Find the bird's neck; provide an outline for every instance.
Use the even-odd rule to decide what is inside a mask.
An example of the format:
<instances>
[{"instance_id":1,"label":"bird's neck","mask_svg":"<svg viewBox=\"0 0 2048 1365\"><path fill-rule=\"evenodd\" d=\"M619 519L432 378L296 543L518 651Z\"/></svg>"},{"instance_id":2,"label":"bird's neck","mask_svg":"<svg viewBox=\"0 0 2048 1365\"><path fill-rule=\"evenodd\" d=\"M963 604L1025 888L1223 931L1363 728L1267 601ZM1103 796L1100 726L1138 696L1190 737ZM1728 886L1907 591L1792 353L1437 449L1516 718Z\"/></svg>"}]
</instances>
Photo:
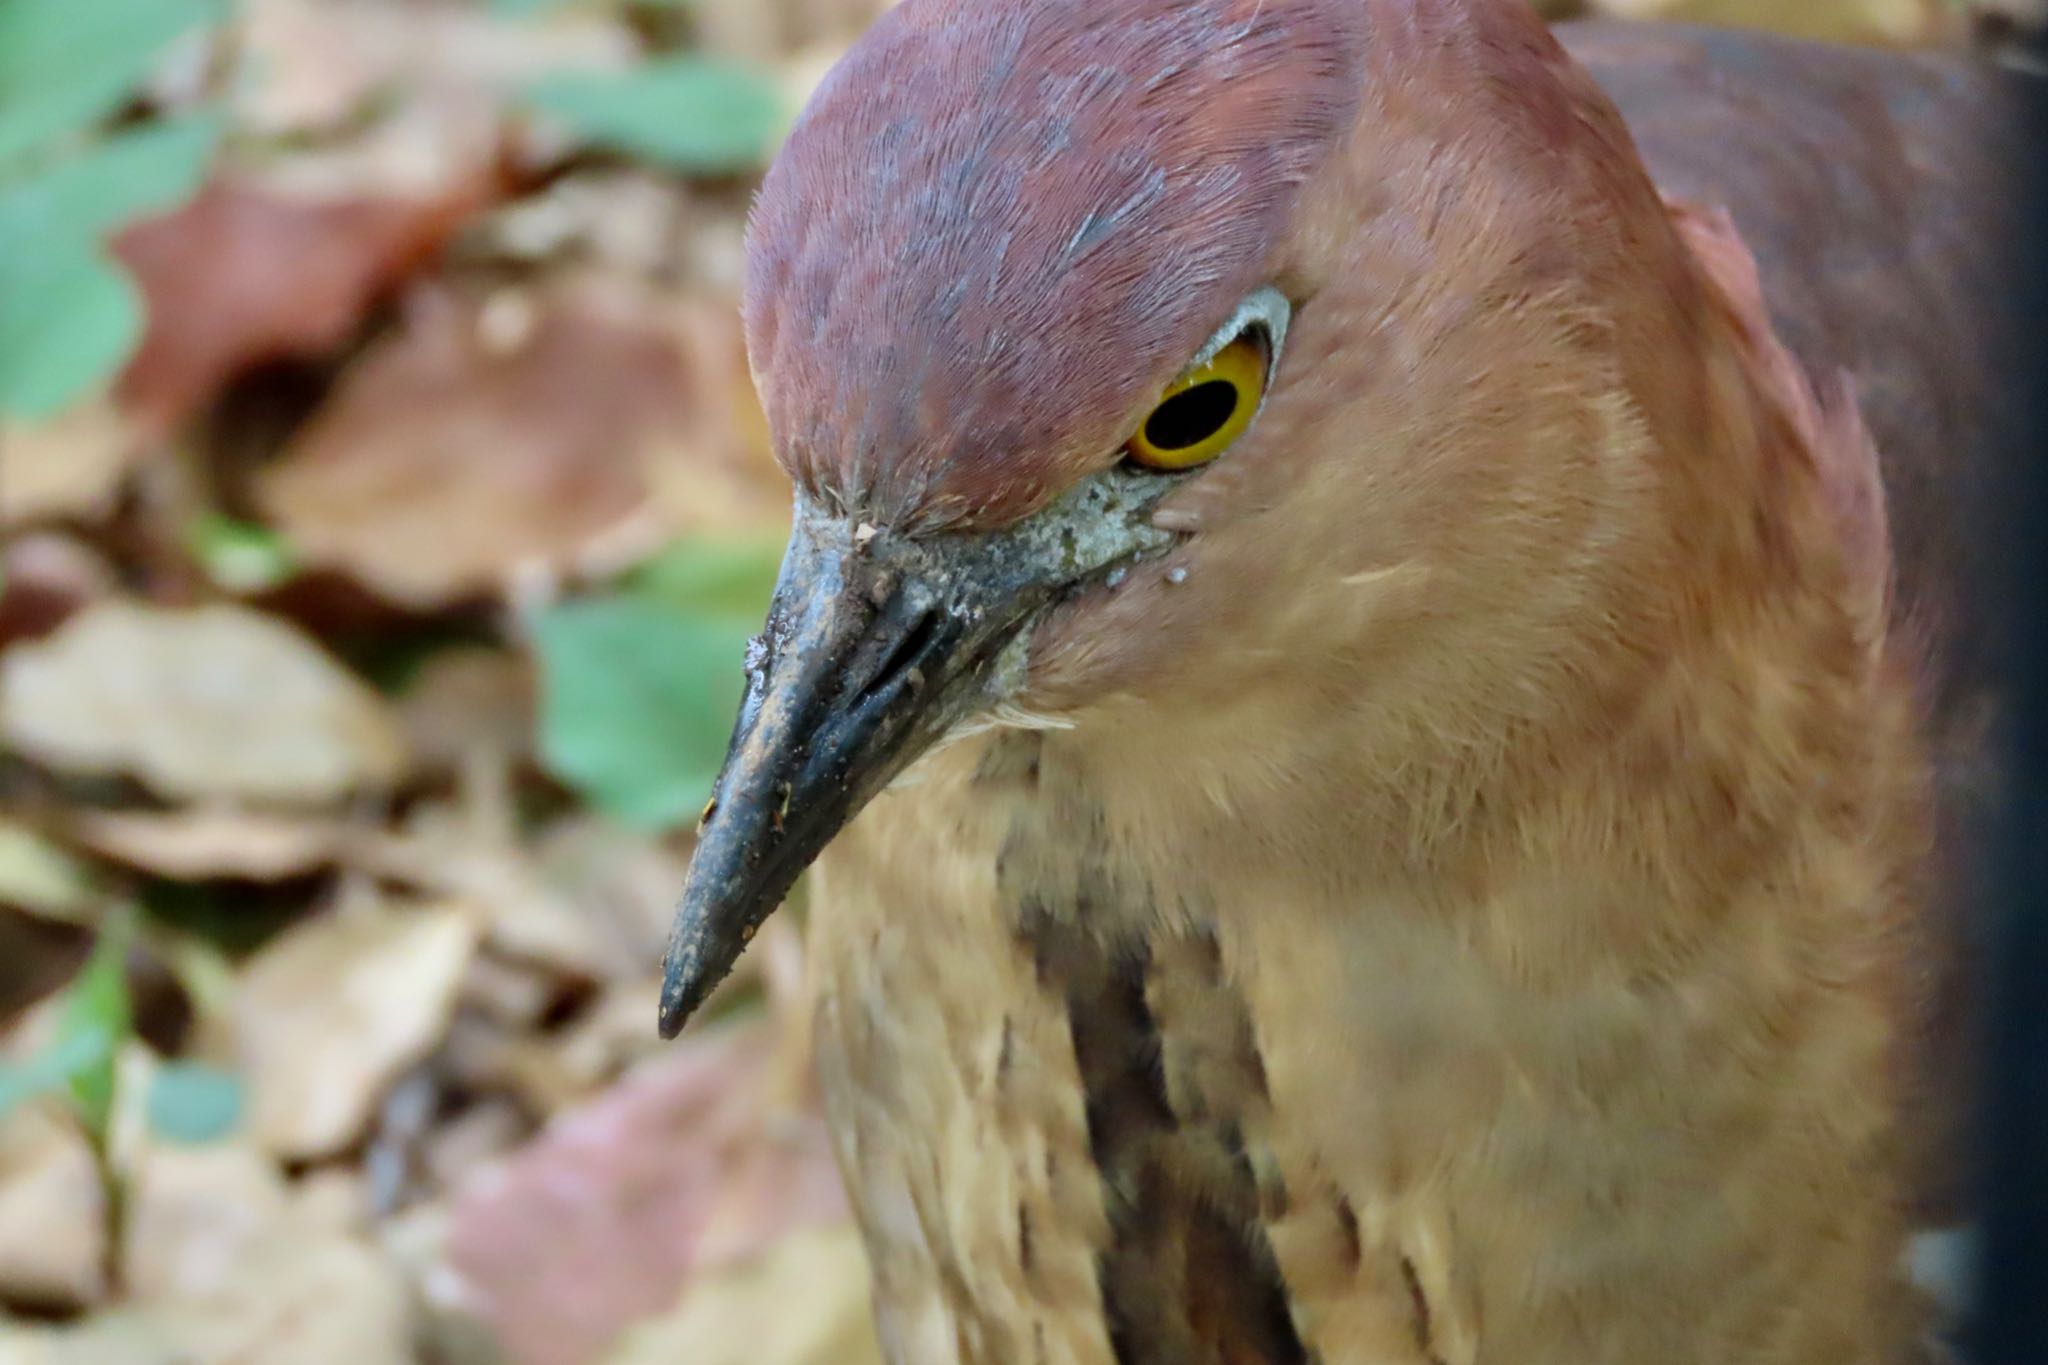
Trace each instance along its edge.
<instances>
[{"instance_id":1,"label":"bird's neck","mask_svg":"<svg viewBox=\"0 0 2048 1365\"><path fill-rule=\"evenodd\" d=\"M1230 686L1118 699L1080 712L1073 730L987 740L989 772L1029 759L1030 781L1007 792L1020 814L1005 851L1013 872L1037 857L1039 883L1113 937L1162 925L1255 936L1262 898L1216 891L1225 872L1246 888L1296 886L1340 916L1388 906L1473 948L1470 916L1495 916L1494 965L1511 976L1541 961L1557 981L1645 969L1679 951L1743 953L1794 914L1848 936L1882 933L1888 884L1923 844L1910 693L1880 655L1884 591L1882 511L1857 481L1869 454L1857 429L1833 430L1728 263L1692 259L1718 228L1685 223L1674 313L1635 320L1646 349L1670 328L1699 362L1690 373L1629 384L1620 397L1641 416L1628 439L1657 480L1572 608L1575 630L1499 671L1483 639L1444 670L1366 653L1351 639L1259 641L1243 654L1268 659ZM1288 618L1344 623L1337 608Z\"/></svg>"}]
</instances>

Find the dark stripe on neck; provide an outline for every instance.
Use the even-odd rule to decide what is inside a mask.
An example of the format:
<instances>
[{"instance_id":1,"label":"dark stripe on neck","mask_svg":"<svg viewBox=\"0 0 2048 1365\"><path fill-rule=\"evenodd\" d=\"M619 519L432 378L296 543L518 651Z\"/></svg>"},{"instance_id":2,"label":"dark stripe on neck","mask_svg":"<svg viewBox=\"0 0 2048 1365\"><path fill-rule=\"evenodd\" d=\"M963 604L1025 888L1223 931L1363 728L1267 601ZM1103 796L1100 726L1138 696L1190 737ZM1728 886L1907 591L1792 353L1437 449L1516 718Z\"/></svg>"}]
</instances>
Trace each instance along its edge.
<instances>
[{"instance_id":1,"label":"dark stripe on neck","mask_svg":"<svg viewBox=\"0 0 2048 1365\"><path fill-rule=\"evenodd\" d=\"M1096 1266L1111 1340L1119 1365L1308 1365L1311 1359L1294 1329L1284 1285L1261 1222L1256 1182L1242 1146L1239 1113L1209 1101L1191 1105L1198 1113L1175 1114L1165 1068L1176 1041L1163 1037L1147 997L1147 977L1183 953L1156 954L1139 938L1108 944L1078 923L1027 904L1019 922L1045 988L1064 997L1085 1097L1089 1138L1113 1235ZM1242 1093L1263 1103L1263 1076ZM1175 982L1176 987L1204 988L1204 983Z\"/></svg>"}]
</instances>

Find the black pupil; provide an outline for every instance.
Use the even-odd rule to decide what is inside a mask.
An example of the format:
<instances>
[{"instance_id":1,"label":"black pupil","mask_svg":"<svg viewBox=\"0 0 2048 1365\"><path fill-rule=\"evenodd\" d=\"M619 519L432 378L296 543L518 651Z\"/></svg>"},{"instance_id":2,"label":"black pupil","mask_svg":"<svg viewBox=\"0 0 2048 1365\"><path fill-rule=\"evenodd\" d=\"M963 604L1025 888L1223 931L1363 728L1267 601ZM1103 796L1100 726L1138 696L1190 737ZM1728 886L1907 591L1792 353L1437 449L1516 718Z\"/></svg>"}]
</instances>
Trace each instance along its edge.
<instances>
[{"instance_id":1,"label":"black pupil","mask_svg":"<svg viewBox=\"0 0 2048 1365\"><path fill-rule=\"evenodd\" d=\"M1203 382L1181 392L1161 403L1146 422L1144 436L1148 444L1161 451L1183 450L1210 439L1227 424L1236 410L1239 399L1236 387L1227 380L1217 379Z\"/></svg>"}]
</instances>

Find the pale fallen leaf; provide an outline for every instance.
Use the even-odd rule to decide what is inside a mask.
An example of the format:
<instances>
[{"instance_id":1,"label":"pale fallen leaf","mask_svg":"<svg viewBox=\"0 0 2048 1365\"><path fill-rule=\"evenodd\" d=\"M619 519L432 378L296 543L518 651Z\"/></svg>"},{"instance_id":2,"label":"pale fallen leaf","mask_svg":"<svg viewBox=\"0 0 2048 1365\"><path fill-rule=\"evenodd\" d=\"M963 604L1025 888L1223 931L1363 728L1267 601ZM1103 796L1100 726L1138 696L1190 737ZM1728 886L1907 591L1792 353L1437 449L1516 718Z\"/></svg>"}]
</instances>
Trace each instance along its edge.
<instances>
[{"instance_id":1,"label":"pale fallen leaf","mask_svg":"<svg viewBox=\"0 0 2048 1365\"><path fill-rule=\"evenodd\" d=\"M471 959L461 989L461 1003L503 1028L535 1029L559 995L559 980L544 969L529 963L509 960L491 953L479 953Z\"/></svg>"},{"instance_id":2,"label":"pale fallen leaf","mask_svg":"<svg viewBox=\"0 0 2048 1365\"><path fill-rule=\"evenodd\" d=\"M97 903L94 883L87 867L25 825L0 816L0 905L16 906L50 918L76 923L88 920Z\"/></svg>"},{"instance_id":3,"label":"pale fallen leaf","mask_svg":"<svg viewBox=\"0 0 2048 1365\"><path fill-rule=\"evenodd\" d=\"M695 251L679 250L679 239L709 214L689 189L672 178L641 167L602 168L570 175L490 215L464 245L471 250L533 266L553 259L591 261L619 273L650 278L675 278L677 272L702 266ZM732 280L721 258L711 279L724 284Z\"/></svg>"},{"instance_id":4,"label":"pale fallen leaf","mask_svg":"<svg viewBox=\"0 0 2048 1365\"><path fill-rule=\"evenodd\" d=\"M131 1162L133 1183L126 1270L131 1292L125 1306L70 1326L0 1329L0 1363L22 1365L394 1365L413 1359L407 1293L395 1268L352 1230L359 1221L335 1214L318 1190L290 1190L272 1161L244 1141L193 1148L147 1146Z\"/></svg>"},{"instance_id":5,"label":"pale fallen leaf","mask_svg":"<svg viewBox=\"0 0 2048 1365\"><path fill-rule=\"evenodd\" d=\"M90 1147L81 1129L43 1104L30 1104L0 1119L0 1303L51 1310L78 1309L98 1301L106 1293L104 1202Z\"/></svg>"},{"instance_id":6,"label":"pale fallen leaf","mask_svg":"<svg viewBox=\"0 0 2048 1365\"><path fill-rule=\"evenodd\" d=\"M173 611L124 602L105 602L77 615L54 635L0 656L0 735L26 754L55 768L82 773L130 773L165 797L311 802L335 800L358 788L388 786L402 773L405 756L397 728L376 695L300 633L272 617L227 604Z\"/></svg>"},{"instance_id":7,"label":"pale fallen leaf","mask_svg":"<svg viewBox=\"0 0 2048 1365\"><path fill-rule=\"evenodd\" d=\"M421 802L396 830L367 834L354 854L357 867L433 895L458 897L487 911L487 937L492 946L514 957L544 964L564 975L587 978L604 974L601 924L586 919L577 906L546 888L529 853L514 840L513 832L466 809L444 803Z\"/></svg>"},{"instance_id":8,"label":"pale fallen leaf","mask_svg":"<svg viewBox=\"0 0 2048 1365\"><path fill-rule=\"evenodd\" d=\"M304 875L334 863L350 840L349 826L339 821L262 812L230 807L202 806L164 813L82 810L75 813L68 826L69 835L91 850L116 861L172 880L193 881L221 878L276 881Z\"/></svg>"},{"instance_id":9,"label":"pale fallen leaf","mask_svg":"<svg viewBox=\"0 0 2048 1365\"><path fill-rule=\"evenodd\" d=\"M760 1254L797 1228L844 1219L844 1200L821 1118L808 1109L792 1110L764 1093L778 1043L774 1028L759 1020L697 1036L643 1067L601 1097L562 1116L504 1163L479 1173L457 1190L446 1250L466 1311L490 1326L519 1365L571 1365L590 1360L636 1321L672 1305L689 1277Z\"/></svg>"},{"instance_id":10,"label":"pale fallen leaf","mask_svg":"<svg viewBox=\"0 0 2048 1365\"><path fill-rule=\"evenodd\" d=\"M130 227L115 240L114 252L134 274L149 304L145 339L118 381L117 391L126 410L150 431L165 432L206 405L230 380L266 360L325 356L351 337L373 304L429 259L443 241L501 193L491 173L473 173L437 194L423 197L297 200L255 185L216 181L182 209Z\"/></svg>"},{"instance_id":11,"label":"pale fallen leaf","mask_svg":"<svg viewBox=\"0 0 2048 1365\"><path fill-rule=\"evenodd\" d=\"M178 1343L165 1339L160 1325L141 1312L125 1310L96 1314L73 1324L23 1324L0 1321L0 1365L196 1365Z\"/></svg>"},{"instance_id":12,"label":"pale fallen leaf","mask_svg":"<svg viewBox=\"0 0 2048 1365\"><path fill-rule=\"evenodd\" d=\"M488 943L505 956L547 967L563 976L615 980L639 977L658 964L686 860L664 842L590 816L570 815L547 826L530 848L516 841L513 830L461 806L421 801L397 830L364 835L352 857L359 867L434 894L457 896L488 910Z\"/></svg>"},{"instance_id":13,"label":"pale fallen leaf","mask_svg":"<svg viewBox=\"0 0 2048 1365\"><path fill-rule=\"evenodd\" d=\"M235 1008L238 1051L251 1088L251 1132L266 1150L286 1159L313 1160L347 1147L364 1132L383 1093L403 1071L433 1050L447 1027L466 964L477 943L477 916L466 906L443 903L403 907L376 905L330 914L293 927L259 952L245 968Z\"/></svg>"},{"instance_id":14,"label":"pale fallen leaf","mask_svg":"<svg viewBox=\"0 0 2048 1365\"><path fill-rule=\"evenodd\" d=\"M108 512L124 478L145 447L134 424L109 402L95 400L78 404L52 420L35 424L0 418L0 527L63 517L95 519Z\"/></svg>"},{"instance_id":15,"label":"pale fallen leaf","mask_svg":"<svg viewBox=\"0 0 2048 1365\"><path fill-rule=\"evenodd\" d=\"M169 1300L222 1293L243 1272L252 1250L274 1234L290 1210L286 1184L276 1164L250 1141L240 1139L195 1146L145 1143L130 1169L130 1218L123 1259L128 1291L139 1298Z\"/></svg>"},{"instance_id":16,"label":"pale fallen leaf","mask_svg":"<svg viewBox=\"0 0 2048 1365\"><path fill-rule=\"evenodd\" d=\"M372 1365L398 1365L411 1360L411 1316L407 1288L392 1265L365 1242L344 1236L309 1234L286 1225L239 1259L237 1273L212 1294L167 1300L152 1306L151 1316L159 1331L182 1349L184 1359L212 1365Z\"/></svg>"},{"instance_id":17,"label":"pale fallen leaf","mask_svg":"<svg viewBox=\"0 0 2048 1365\"><path fill-rule=\"evenodd\" d=\"M297 1226L311 1231L353 1236L372 1232L372 1219L367 1181L356 1168L343 1166L330 1166L310 1172L295 1182L291 1192L291 1217Z\"/></svg>"},{"instance_id":18,"label":"pale fallen leaf","mask_svg":"<svg viewBox=\"0 0 2048 1365\"><path fill-rule=\"evenodd\" d=\"M606 1359L605 1365L671 1365L682 1360L694 1365L881 1365L882 1358L871 1315L867 1262L858 1234L848 1222L797 1231L753 1260L696 1277L671 1313L634 1329Z\"/></svg>"}]
</instances>

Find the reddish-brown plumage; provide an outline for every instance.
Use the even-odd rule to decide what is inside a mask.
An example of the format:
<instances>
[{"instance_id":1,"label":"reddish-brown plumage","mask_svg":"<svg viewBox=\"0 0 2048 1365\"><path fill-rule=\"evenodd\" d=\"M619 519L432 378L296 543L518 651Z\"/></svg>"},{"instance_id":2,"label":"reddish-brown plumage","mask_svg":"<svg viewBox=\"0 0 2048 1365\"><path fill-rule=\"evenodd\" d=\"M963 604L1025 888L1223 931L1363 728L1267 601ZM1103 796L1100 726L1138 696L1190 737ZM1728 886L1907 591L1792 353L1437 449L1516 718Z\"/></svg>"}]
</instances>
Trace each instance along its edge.
<instances>
[{"instance_id":1,"label":"reddish-brown plumage","mask_svg":"<svg viewBox=\"0 0 2048 1365\"><path fill-rule=\"evenodd\" d=\"M1295 192L1351 123L1359 93L1364 9L1345 0L1086 0L1020 5L957 0L906 6L886 16L817 92L763 188L750 231L746 313L750 353L779 452L801 487L885 526L1003 524L1028 513L1088 469L1108 464L1155 394L1260 276L1286 224Z\"/></svg>"},{"instance_id":2,"label":"reddish-brown plumage","mask_svg":"<svg viewBox=\"0 0 2048 1365\"><path fill-rule=\"evenodd\" d=\"M1966 67L1689 35L1584 40L1623 111L1518 0L907 0L824 86L765 188L751 239L748 340L781 457L812 499L721 791L731 795L692 872L681 978L700 983L704 924L754 912L861 806L819 865L816 955L821 1070L893 1360L937 1363L1795 1365L1911 1358L1923 1321L1901 1269L1927 980L1936 837L1969 786L1943 763L1976 686L1941 550L1957 524L1947 471L1983 458L1973 387L1942 372L1985 285L1952 256L1939 192L1997 95ZM1293 308L1259 418L1218 460L1111 514L1084 498L1150 477L1105 470L1153 397L1248 292L1271 285ZM1707 118L1761 118L1808 71L1827 144L1744 132L1734 169L1701 152L1642 157L1623 114L1655 128L1671 96ZM997 661L951 644L1016 601L1016 546L1050 527L1074 538ZM843 737L901 714L919 723L910 782L880 791L902 750ZM1804 229L1770 211L1774 178L1808 211ZM1884 485L1913 494L1896 535ZM1081 564L1077 539L1126 547Z\"/></svg>"}]
</instances>

